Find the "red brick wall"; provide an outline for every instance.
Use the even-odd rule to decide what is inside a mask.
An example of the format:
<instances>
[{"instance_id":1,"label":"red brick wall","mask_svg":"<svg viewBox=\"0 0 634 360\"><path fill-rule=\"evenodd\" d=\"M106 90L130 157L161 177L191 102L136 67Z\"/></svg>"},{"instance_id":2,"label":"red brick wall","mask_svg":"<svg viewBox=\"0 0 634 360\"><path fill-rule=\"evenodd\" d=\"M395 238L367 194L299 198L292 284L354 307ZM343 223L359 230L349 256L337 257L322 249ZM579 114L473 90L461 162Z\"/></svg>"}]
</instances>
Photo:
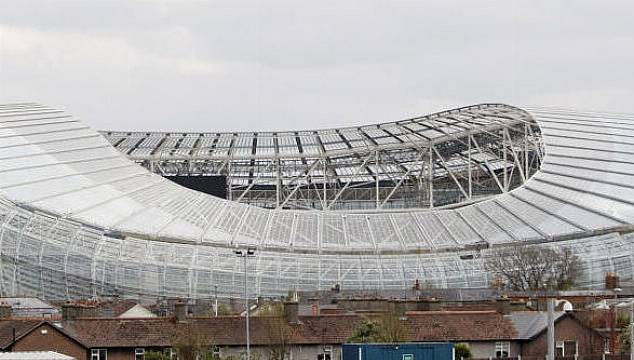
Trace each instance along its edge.
<instances>
[{"instance_id":1,"label":"red brick wall","mask_svg":"<svg viewBox=\"0 0 634 360\"><path fill-rule=\"evenodd\" d=\"M567 317L555 323L555 341L577 341L578 351L578 355L582 355L599 354L603 352L604 346L604 340L599 334L584 326L574 319ZM543 359L547 352L547 332L544 332L531 342L525 343L522 347L522 357L540 357Z\"/></svg>"},{"instance_id":2,"label":"red brick wall","mask_svg":"<svg viewBox=\"0 0 634 360\"><path fill-rule=\"evenodd\" d=\"M87 360L87 352L85 348L53 327L47 324L43 324L24 337L17 341L12 348L12 351L53 351L74 357L78 360Z\"/></svg>"}]
</instances>

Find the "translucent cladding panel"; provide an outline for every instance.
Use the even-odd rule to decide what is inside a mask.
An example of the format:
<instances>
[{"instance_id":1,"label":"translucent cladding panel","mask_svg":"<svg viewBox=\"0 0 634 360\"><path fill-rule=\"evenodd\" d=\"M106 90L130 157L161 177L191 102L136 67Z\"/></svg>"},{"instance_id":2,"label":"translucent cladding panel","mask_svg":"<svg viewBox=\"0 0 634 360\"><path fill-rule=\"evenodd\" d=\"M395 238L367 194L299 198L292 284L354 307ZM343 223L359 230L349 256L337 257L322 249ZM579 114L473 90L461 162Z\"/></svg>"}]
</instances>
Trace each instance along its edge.
<instances>
[{"instance_id":1,"label":"translucent cladding panel","mask_svg":"<svg viewBox=\"0 0 634 360\"><path fill-rule=\"evenodd\" d=\"M343 217L341 215L325 213L322 213L322 220L321 243L322 248L339 248L345 246L346 242L345 230L344 225Z\"/></svg>"},{"instance_id":2,"label":"translucent cladding panel","mask_svg":"<svg viewBox=\"0 0 634 360\"><path fill-rule=\"evenodd\" d=\"M257 268L258 280L257 287L261 292L267 289L270 291L276 291L279 289L284 288L280 280L281 272L280 260L278 256L269 252L259 252L257 256ZM243 264L239 264L240 268L243 268ZM288 287L285 291L289 291Z\"/></svg>"},{"instance_id":3,"label":"translucent cladding panel","mask_svg":"<svg viewBox=\"0 0 634 360\"><path fill-rule=\"evenodd\" d=\"M347 240L348 240L347 245L352 248L362 248L371 249L375 248L374 239L370 231L370 230L366 215L361 215L351 214L345 216Z\"/></svg>"},{"instance_id":4,"label":"translucent cladding panel","mask_svg":"<svg viewBox=\"0 0 634 360\"><path fill-rule=\"evenodd\" d=\"M78 214L84 211L97 208L112 200L124 200L121 196L125 193L108 184L87 187L80 190L49 196L45 196L32 202L33 205L58 213L73 214ZM119 180L123 186L131 185L134 186L141 186L143 177ZM119 214L102 214L106 217L100 217L107 220L109 225L112 219L106 215L118 217ZM127 205L138 208L138 204L127 202ZM128 210L125 206L122 210ZM85 220L83 216L77 216ZM103 208L98 211L104 211Z\"/></svg>"},{"instance_id":5,"label":"translucent cladding panel","mask_svg":"<svg viewBox=\"0 0 634 360\"><path fill-rule=\"evenodd\" d=\"M587 192L591 192L605 198L616 199L625 203L634 203L634 189L628 184L620 184L616 182L612 183L603 182L600 180L588 180L577 177L562 176L551 173L539 173L534 176L534 178L559 184L565 184L565 186Z\"/></svg>"},{"instance_id":6,"label":"translucent cladding panel","mask_svg":"<svg viewBox=\"0 0 634 360\"><path fill-rule=\"evenodd\" d=\"M45 145L50 143L54 143L62 141L67 141L73 139L95 138L97 136L92 130L85 128L78 128L74 129L68 129L62 132L58 131L46 131L49 129L41 129L43 133L39 133L29 134L25 136L20 136L0 137L3 144L3 147L22 146L26 144L39 145Z\"/></svg>"},{"instance_id":7,"label":"translucent cladding panel","mask_svg":"<svg viewBox=\"0 0 634 360\"><path fill-rule=\"evenodd\" d=\"M340 256L340 265L341 269L340 274L340 284L342 288L354 288L361 289L363 288L362 273L362 258L355 256Z\"/></svg>"},{"instance_id":8,"label":"translucent cladding panel","mask_svg":"<svg viewBox=\"0 0 634 360\"><path fill-rule=\"evenodd\" d=\"M382 283L382 271L380 262L378 258L374 256L360 256L359 259L360 266L361 284L361 289L381 289L383 284Z\"/></svg>"},{"instance_id":9,"label":"translucent cladding panel","mask_svg":"<svg viewBox=\"0 0 634 360\"><path fill-rule=\"evenodd\" d=\"M475 206L466 206L456 210L463 218L466 221L480 234L484 237L487 242L492 243L502 243L511 241L512 239L509 235L493 222L482 212Z\"/></svg>"},{"instance_id":10,"label":"translucent cladding panel","mask_svg":"<svg viewBox=\"0 0 634 360\"><path fill-rule=\"evenodd\" d=\"M542 167L548 168L555 165L560 171L564 171L563 167L569 168L572 167L595 170L598 172L607 173L623 174L628 175L634 172L634 163L628 163L620 161L610 161L581 158L576 158L565 156L558 156L549 154L547 161L543 162Z\"/></svg>"},{"instance_id":11,"label":"translucent cladding panel","mask_svg":"<svg viewBox=\"0 0 634 360\"><path fill-rule=\"evenodd\" d=\"M575 204L581 204L588 208L626 222L630 219L634 217L634 207L616 200L607 199L580 189L572 189L540 181L537 181L536 174L529 183L525 185L534 190L539 191L552 197L559 198L565 201Z\"/></svg>"},{"instance_id":12,"label":"translucent cladding panel","mask_svg":"<svg viewBox=\"0 0 634 360\"><path fill-rule=\"evenodd\" d=\"M266 244L276 246L286 246L290 245L294 222L296 219L292 212L282 211L276 211L271 215L268 234L266 240Z\"/></svg>"},{"instance_id":13,"label":"translucent cladding panel","mask_svg":"<svg viewBox=\"0 0 634 360\"><path fill-rule=\"evenodd\" d=\"M316 261L319 266L320 270L320 276L316 279L320 282L321 288L331 289L335 284L339 283L340 276L341 264L339 257L336 255L325 255L325 254L318 257Z\"/></svg>"},{"instance_id":14,"label":"translucent cladding panel","mask_svg":"<svg viewBox=\"0 0 634 360\"><path fill-rule=\"evenodd\" d=\"M109 172L114 169L129 168L137 169L135 165L121 158L112 158L108 159L96 160L90 162L86 162L74 164L60 164L43 167L11 170L4 171L0 179L0 187L14 186L22 184L29 184L81 174L94 173L104 176L104 172Z\"/></svg>"},{"instance_id":15,"label":"translucent cladding panel","mask_svg":"<svg viewBox=\"0 0 634 360\"><path fill-rule=\"evenodd\" d=\"M539 206L568 220L574 224L579 225L588 229L601 229L619 226L623 224L605 216L584 209L585 205L583 204L574 205L567 202L561 201L534 191L529 188L525 188L520 191L515 191L513 195L525 201Z\"/></svg>"},{"instance_id":16,"label":"translucent cladding panel","mask_svg":"<svg viewBox=\"0 0 634 360\"><path fill-rule=\"evenodd\" d=\"M383 256L378 259L378 264L381 274L380 280L382 289L402 289L407 287L405 277L404 279L405 266L411 266L408 256L399 257L393 256Z\"/></svg>"},{"instance_id":17,"label":"translucent cladding panel","mask_svg":"<svg viewBox=\"0 0 634 360\"><path fill-rule=\"evenodd\" d=\"M614 172L607 171L605 166L598 167L593 169L575 167L573 166L563 166L550 163L546 163L542 165L542 171L547 173L558 174L590 181L604 182L604 181L617 184L621 184L628 187L634 180L634 175L628 173Z\"/></svg>"},{"instance_id":18,"label":"translucent cladding panel","mask_svg":"<svg viewBox=\"0 0 634 360\"><path fill-rule=\"evenodd\" d=\"M248 209L248 207L238 203L230 202L226 202L222 211L221 216L218 216L217 223L212 227L214 228L222 230L228 233L231 233L239 227L244 215Z\"/></svg>"},{"instance_id":19,"label":"translucent cladding panel","mask_svg":"<svg viewBox=\"0 0 634 360\"><path fill-rule=\"evenodd\" d=\"M131 177L138 176L147 175L146 171L140 168L122 168L111 170L106 177L102 175L102 180L97 182L96 178L89 175L66 176L68 177L45 180L34 183L26 183L22 185L9 188L5 188L5 192L13 199L29 202L54 196L62 197L68 195L72 196L73 193L97 187L97 186L118 180L124 180ZM105 194L101 194L96 191L87 191L87 196L94 199L103 199ZM88 197L79 200L84 203L88 203ZM111 187L105 191L112 191L115 190Z\"/></svg>"},{"instance_id":20,"label":"translucent cladding panel","mask_svg":"<svg viewBox=\"0 0 634 360\"><path fill-rule=\"evenodd\" d=\"M634 127L630 124L622 124L587 122L571 119L564 119L560 118L556 119L552 119L540 118L540 123L542 123L542 127L548 129L553 129L564 130L587 135L588 134L602 133L614 135L626 141L630 137L634 137Z\"/></svg>"},{"instance_id":21,"label":"translucent cladding panel","mask_svg":"<svg viewBox=\"0 0 634 360\"><path fill-rule=\"evenodd\" d=\"M486 201L476 205L480 210L488 215L491 219L495 221L497 225L513 235L517 239L522 240L539 238L542 236L526 224L497 204L493 201Z\"/></svg>"},{"instance_id":22,"label":"translucent cladding panel","mask_svg":"<svg viewBox=\"0 0 634 360\"><path fill-rule=\"evenodd\" d=\"M377 215L371 215L367 217L371 231L377 247L378 249L393 250L399 250L403 249L402 241L399 236L399 234L392 223L388 214L381 214Z\"/></svg>"},{"instance_id":23,"label":"translucent cladding panel","mask_svg":"<svg viewBox=\"0 0 634 360\"><path fill-rule=\"evenodd\" d=\"M300 271L301 265L298 258L293 256L294 257L279 257L279 287L287 289L298 289L298 284L300 275Z\"/></svg>"},{"instance_id":24,"label":"translucent cladding panel","mask_svg":"<svg viewBox=\"0 0 634 360\"><path fill-rule=\"evenodd\" d=\"M396 231L398 231L403 239L405 247L410 248L431 248L428 239L424 237L419 228L413 215L408 213L400 213L391 215L393 221L396 227Z\"/></svg>"},{"instance_id":25,"label":"translucent cladding panel","mask_svg":"<svg viewBox=\"0 0 634 360\"><path fill-rule=\"evenodd\" d=\"M179 296L179 297L190 294L191 271L187 269L177 267L169 266L165 266L164 287L163 289L166 296Z\"/></svg>"},{"instance_id":26,"label":"translucent cladding panel","mask_svg":"<svg viewBox=\"0 0 634 360\"><path fill-rule=\"evenodd\" d=\"M318 280L320 275L319 256L308 256L305 255L297 257L299 264L299 273L297 281L298 289L301 289L303 291L314 291L319 289L319 282Z\"/></svg>"},{"instance_id":27,"label":"translucent cladding panel","mask_svg":"<svg viewBox=\"0 0 634 360\"><path fill-rule=\"evenodd\" d=\"M512 196L503 196L498 198L498 202L524 222L531 225L532 227L549 236L557 236L580 232L583 230L578 227L574 226L569 223L547 213L534 206L530 205L523 201L515 198Z\"/></svg>"},{"instance_id":28,"label":"translucent cladding panel","mask_svg":"<svg viewBox=\"0 0 634 360\"><path fill-rule=\"evenodd\" d=\"M562 129L547 127L545 133L550 137L575 138L578 139L589 140L593 142L602 143L624 145L634 145L631 140L631 137L625 136L626 134L619 135L613 134L601 127L590 133L583 131L576 131L570 128Z\"/></svg>"},{"instance_id":29,"label":"translucent cladding panel","mask_svg":"<svg viewBox=\"0 0 634 360\"><path fill-rule=\"evenodd\" d=\"M606 142L597 140L561 137L554 136L545 132L543 135L544 141L547 146L552 145L571 147L581 148L609 152L615 152L619 151L624 152L634 152L634 144L630 144Z\"/></svg>"},{"instance_id":30,"label":"translucent cladding panel","mask_svg":"<svg viewBox=\"0 0 634 360\"><path fill-rule=\"evenodd\" d=\"M204 228L210 225L215 218L215 216L224 203L221 199L201 194L193 194L191 198L185 201L186 206L182 208L178 215L180 218L200 228Z\"/></svg>"},{"instance_id":31,"label":"translucent cladding panel","mask_svg":"<svg viewBox=\"0 0 634 360\"><path fill-rule=\"evenodd\" d=\"M294 247L306 248L312 250L316 249L318 246L318 239L320 226L319 222L320 218L318 212L299 212L295 214L295 231L291 241Z\"/></svg>"},{"instance_id":32,"label":"translucent cladding panel","mask_svg":"<svg viewBox=\"0 0 634 360\"><path fill-rule=\"evenodd\" d=\"M439 219L430 212L424 213L417 213L413 215L415 217L424 236L430 243L432 247L438 247L455 246L456 242L453 237L441 223Z\"/></svg>"},{"instance_id":33,"label":"translucent cladding panel","mask_svg":"<svg viewBox=\"0 0 634 360\"><path fill-rule=\"evenodd\" d=\"M243 221L238 230L238 236L236 237L236 241L253 243L251 239L263 239L269 217L271 213L270 211L254 207L250 207L247 217L248 221Z\"/></svg>"},{"instance_id":34,"label":"translucent cladding panel","mask_svg":"<svg viewBox=\"0 0 634 360\"><path fill-rule=\"evenodd\" d=\"M470 226L454 211L438 211L434 213L442 223L450 232L455 240L460 244L467 244L480 242L482 240L476 232L472 230Z\"/></svg>"}]
</instances>

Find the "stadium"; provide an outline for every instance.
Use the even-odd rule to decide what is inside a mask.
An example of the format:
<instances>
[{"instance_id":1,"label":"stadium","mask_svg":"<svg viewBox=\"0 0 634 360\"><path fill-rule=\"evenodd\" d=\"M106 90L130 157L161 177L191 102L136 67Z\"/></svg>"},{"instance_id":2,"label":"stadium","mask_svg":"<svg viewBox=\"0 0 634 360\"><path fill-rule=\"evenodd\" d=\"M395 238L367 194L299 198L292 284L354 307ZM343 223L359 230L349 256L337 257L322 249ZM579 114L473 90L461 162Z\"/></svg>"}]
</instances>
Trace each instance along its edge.
<instances>
[{"instance_id":1,"label":"stadium","mask_svg":"<svg viewBox=\"0 0 634 360\"><path fill-rule=\"evenodd\" d=\"M307 291L332 289L383 290L410 289L417 280L438 288L485 288L493 280L483 265L494 249L520 243L536 246L572 248L584 264L578 286L591 289L602 286L606 271L616 271L623 281L634 278L634 185L634 118L625 115L552 109L522 109L502 104L480 104L405 120L364 126L333 129L236 133L180 133L97 131L63 111L34 103L0 105L0 291L3 296L28 295L57 299L115 296L204 298L241 296L244 266L235 249L255 248L253 258L246 262L250 296L279 296L291 290Z\"/></svg>"}]
</instances>

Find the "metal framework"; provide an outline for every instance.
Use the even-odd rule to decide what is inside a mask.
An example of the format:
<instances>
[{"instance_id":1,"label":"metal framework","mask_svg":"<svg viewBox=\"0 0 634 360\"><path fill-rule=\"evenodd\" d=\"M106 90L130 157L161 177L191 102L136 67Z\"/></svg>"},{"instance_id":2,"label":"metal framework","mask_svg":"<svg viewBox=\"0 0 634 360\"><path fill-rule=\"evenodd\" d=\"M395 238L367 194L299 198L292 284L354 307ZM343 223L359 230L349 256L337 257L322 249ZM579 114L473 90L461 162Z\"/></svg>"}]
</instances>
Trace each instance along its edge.
<instances>
[{"instance_id":1,"label":"metal framework","mask_svg":"<svg viewBox=\"0 0 634 360\"><path fill-rule=\"evenodd\" d=\"M396 122L350 128L261 133L179 133L101 132L120 151L149 170L161 175L200 176L221 175L227 177L228 199L267 208L335 210L340 209L432 208L476 201L511 189L524 183L539 167L541 159L541 140L539 129L528 113L516 108L495 104L483 104Z\"/></svg>"},{"instance_id":2,"label":"metal framework","mask_svg":"<svg viewBox=\"0 0 634 360\"><path fill-rule=\"evenodd\" d=\"M534 109L530 113L504 105L480 105L442 114L487 113L497 109L509 116L516 125L474 130L455 125L455 131L445 140L432 141L424 151L410 151L412 161L401 163L433 167L439 177L425 183L433 208L374 209L329 211L284 209L282 197L274 210L253 206L188 190L130 161L98 133L62 111L34 104L0 105L0 291L3 295L30 294L47 298L72 298L109 295L214 298L216 288L220 296L239 296L243 279L240 259L233 255L236 247L257 249L247 281L253 285L251 296L287 294L288 290L318 290L338 284L345 289L388 290L410 288L417 280L438 287L487 287L490 279L483 265L493 248L526 241L536 246L569 246L583 259L582 287L601 286L605 271L617 271L623 280L634 279L634 186L634 118L623 115L574 112L551 109ZM454 170L452 159L470 147L479 153L466 152L466 158L494 153L515 171L489 172L500 193L485 199L468 183L482 167L460 156L463 171ZM442 183L454 183L462 197L445 203L437 199ZM359 161L368 165L378 151L371 147ZM391 197L380 191L379 204ZM490 168L491 158L478 159ZM538 170L531 170L537 161L542 162ZM411 145L399 147L407 154ZM327 199L337 203L332 191Z\"/></svg>"}]
</instances>

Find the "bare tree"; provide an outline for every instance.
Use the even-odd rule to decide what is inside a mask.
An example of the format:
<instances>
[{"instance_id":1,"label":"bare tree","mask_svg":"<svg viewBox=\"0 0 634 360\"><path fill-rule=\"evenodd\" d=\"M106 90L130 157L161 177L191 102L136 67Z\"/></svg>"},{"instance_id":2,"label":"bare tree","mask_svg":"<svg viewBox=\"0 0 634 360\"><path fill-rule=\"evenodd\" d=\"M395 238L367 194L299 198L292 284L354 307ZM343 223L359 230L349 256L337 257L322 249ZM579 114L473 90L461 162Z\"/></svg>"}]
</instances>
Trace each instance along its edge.
<instances>
[{"instance_id":1,"label":"bare tree","mask_svg":"<svg viewBox=\"0 0 634 360\"><path fill-rule=\"evenodd\" d=\"M270 303L262 310L258 316L264 317L263 322L266 329L268 346L268 360L284 360L287 356L290 349L290 341L294 330L285 315L284 304L282 303Z\"/></svg>"},{"instance_id":2,"label":"bare tree","mask_svg":"<svg viewBox=\"0 0 634 360\"><path fill-rule=\"evenodd\" d=\"M580 271L581 260L568 248L555 249L548 247L532 246L520 244L513 246L501 248L492 252L485 262L485 266L495 279L501 279L504 284L504 288L517 291L552 289L565 290L574 286Z\"/></svg>"},{"instance_id":3,"label":"bare tree","mask_svg":"<svg viewBox=\"0 0 634 360\"><path fill-rule=\"evenodd\" d=\"M388 343L405 342L410 340L410 335L407 327L403 320L394 312L388 312L373 320L366 319L359 324L359 326L348 341L353 342L372 343L383 342Z\"/></svg>"}]
</instances>

